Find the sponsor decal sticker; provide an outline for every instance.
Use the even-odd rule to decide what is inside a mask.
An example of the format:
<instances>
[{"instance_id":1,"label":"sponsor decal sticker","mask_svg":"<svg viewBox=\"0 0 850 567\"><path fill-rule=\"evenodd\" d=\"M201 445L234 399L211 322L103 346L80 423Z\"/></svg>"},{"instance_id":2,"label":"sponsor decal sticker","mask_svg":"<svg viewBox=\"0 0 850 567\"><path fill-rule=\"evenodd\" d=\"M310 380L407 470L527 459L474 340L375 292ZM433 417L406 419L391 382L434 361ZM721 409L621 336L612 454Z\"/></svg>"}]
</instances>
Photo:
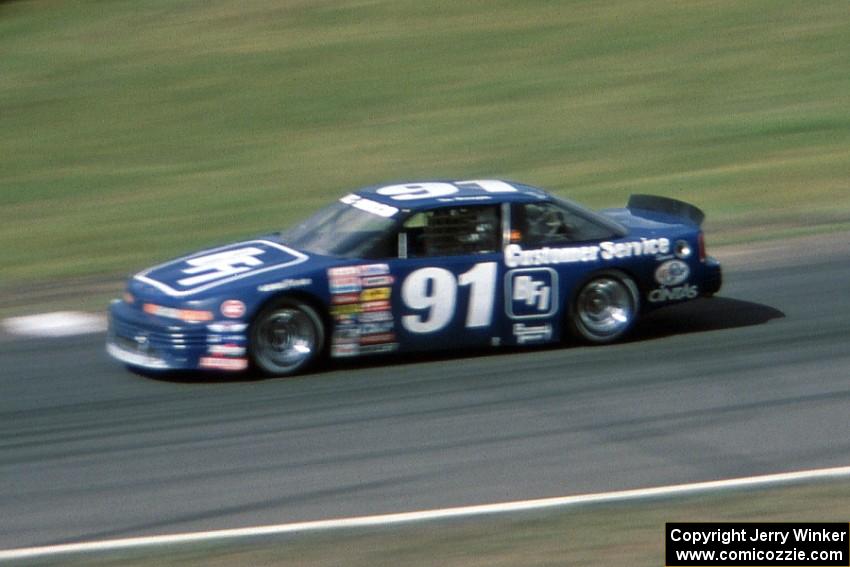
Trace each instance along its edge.
<instances>
[{"instance_id":1,"label":"sponsor decal sticker","mask_svg":"<svg viewBox=\"0 0 850 567\"><path fill-rule=\"evenodd\" d=\"M337 285L331 284L330 288L330 292L333 294L359 292L361 288L359 284L360 283L352 285Z\"/></svg>"},{"instance_id":2,"label":"sponsor decal sticker","mask_svg":"<svg viewBox=\"0 0 850 567\"><path fill-rule=\"evenodd\" d=\"M532 268L509 271L506 277L506 298L508 315L514 319L551 317L557 310L558 304L557 290L558 286L558 279L557 272L550 268Z\"/></svg>"},{"instance_id":3,"label":"sponsor decal sticker","mask_svg":"<svg viewBox=\"0 0 850 567\"><path fill-rule=\"evenodd\" d=\"M244 331L247 329L248 325L244 323L240 323L225 321L223 322L218 322L207 325L208 331L215 333L239 333Z\"/></svg>"},{"instance_id":4,"label":"sponsor decal sticker","mask_svg":"<svg viewBox=\"0 0 850 567\"><path fill-rule=\"evenodd\" d=\"M333 305L358 303L360 300L360 294L356 292L351 293L345 293L335 294L331 296L331 301Z\"/></svg>"},{"instance_id":5,"label":"sponsor decal sticker","mask_svg":"<svg viewBox=\"0 0 850 567\"><path fill-rule=\"evenodd\" d=\"M192 323L212 320L214 317L213 312L201 310L172 308L148 303L143 304L143 311L148 314L161 317L176 319Z\"/></svg>"},{"instance_id":6,"label":"sponsor decal sticker","mask_svg":"<svg viewBox=\"0 0 850 567\"><path fill-rule=\"evenodd\" d=\"M173 297L180 297L190 295L250 276L281 269L301 263L307 260L309 256L275 242L264 240L253 240L228 245L185 257L150 268L135 275L134 279L148 284Z\"/></svg>"},{"instance_id":7,"label":"sponsor decal sticker","mask_svg":"<svg viewBox=\"0 0 850 567\"><path fill-rule=\"evenodd\" d=\"M360 354L374 354L392 352L398 349L398 344L394 342L388 343L369 345L361 345L359 348Z\"/></svg>"},{"instance_id":8,"label":"sponsor decal sticker","mask_svg":"<svg viewBox=\"0 0 850 567\"><path fill-rule=\"evenodd\" d=\"M208 346L208 352L213 355L226 356L234 357L235 356L244 356L246 352L246 347L234 344L218 344Z\"/></svg>"},{"instance_id":9,"label":"sponsor decal sticker","mask_svg":"<svg viewBox=\"0 0 850 567\"><path fill-rule=\"evenodd\" d=\"M338 317L360 313L361 309L361 305L357 303L350 304L346 304L332 305L330 310L332 315Z\"/></svg>"},{"instance_id":10,"label":"sponsor decal sticker","mask_svg":"<svg viewBox=\"0 0 850 567\"><path fill-rule=\"evenodd\" d=\"M667 287L674 286L684 283L688 278L690 274L690 270L687 264L680 260L670 260L661 264L655 271L655 280L660 284Z\"/></svg>"},{"instance_id":11,"label":"sponsor decal sticker","mask_svg":"<svg viewBox=\"0 0 850 567\"><path fill-rule=\"evenodd\" d=\"M190 266L182 270L182 273L192 276L178 280L177 284L183 287L190 287L249 271L264 264L259 257L267 252L263 248L250 246L189 259L185 262Z\"/></svg>"},{"instance_id":12,"label":"sponsor decal sticker","mask_svg":"<svg viewBox=\"0 0 850 567\"><path fill-rule=\"evenodd\" d=\"M392 331L394 327L394 323L391 321L383 321L385 322L368 323L360 325L360 331L362 335L377 334L386 333Z\"/></svg>"},{"instance_id":13,"label":"sponsor decal sticker","mask_svg":"<svg viewBox=\"0 0 850 567\"><path fill-rule=\"evenodd\" d=\"M447 197L443 197L436 199L440 202L446 203L447 202L457 202L480 201L488 201L493 199L493 197L486 195L479 196L469 196Z\"/></svg>"},{"instance_id":14,"label":"sponsor decal sticker","mask_svg":"<svg viewBox=\"0 0 850 567\"><path fill-rule=\"evenodd\" d=\"M390 286L395 282L393 276L389 275L382 276L364 276L361 281L363 288L375 287Z\"/></svg>"},{"instance_id":15,"label":"sponsor decal sticker","mask_svg":"<svg viewBox=\"0 0 850 567\"><path fill-rule=\"evenodd\" d=\"M244 343L246 339L244 335L207 335L207 344L214 344L216 345L224 343Z\"/></svg>"},{"instance_id":16,"label":"sponsor decal sticker","mask_svg":"<svg viewBox=\"0 0 850 567\"><path fill-rule=\"evenodd\" d=\"M605 241L597 245L567 247L559 248L545 247L537 249L524 250L519 244L509 244L504 249L504 262L510 268L573 263L579 263L603 260L607 261L617 259L641 256L653 256L670 253L670 241L666 237L656 239L642 239L638 241L620 242Z\"/></svg>"},{"instance_id":17,"label":"sponsor decal sticker","mask_svg":"<svg viewBox=\"0 0 850 567\"><path fill-rule=\"evenodd\" d=\"M524 344L532 342L542 342L551 340L552 336L552 324L531 325L527 325L523 323L515 323L512 328L514 336L517 338L517 344Z\"/></svg>"},{"instance_id":18,"label":"sponsor decal sticker","mask_svg":"<svg viewBox=\"0 0 850 567\"><path fill-rule=\"evenodd\" d=\"M359 344L355 343L342 343L340 344L333 344L331 348L331 356L336 357L345 357L358 356L360 348Z\"/></svg>"},{"instance_id":19,"label":"sponsor decal sticker","mask_svg":"<svg viewBox=\"0 0 850 567\"><path fill-rule=\"evenodd\" d=\"M360 328L357 326L341 326L336 328L334 335L334 342L356 342L361 335Z\"/></svg>"},{"instance_id":20,"label":"sponsor decal sticker","mask_svg":"<svg viewBox=\"0 0 850 567\"><path fill-rule=\"evenodd\" d=\"M333 278L329 280L330 293L342 293L359 292L361 288L360 278L356 276L338 276L340 277Z\"/></svg>"},{"instance_id":21,"label":"sponsor decal sticker","mask_svg":"<svg viewBox=\"0 0 850 567\"><path fill-rule=\"evenodd\" d=\"M360 313L358 316L358 321L361 323L367 323L389 321L393 321L393 314L389 311L377 311L373 312Z\"/></svg>"},{"instance_id":22,"label":"sponsor decal sticker","mask_svg":"<svg viewBox=\"0 0 850 567\"><path fill-rule=\"evenodd\" d=\"M211 334L207 336L207 343L210 344L235 343L244 343L246 340L246 336L242 334L227 335L215 334Z\"/></svg>"},{"instance_id":23,"label":"sponsor decal sticker","mask_svg":"<svg viewBox=\"0 0 850 567\"><path fill-rule=\"evenodd\" d=\"M370 288L363 291L360 295L360 301L365 302L385 300L389 300L391 293L391 288L387 287L381 287L379 288Z\"/></svg>"},{"instance_id":24,"label":"sponsor decal sticker","mask_svg":"<svg viewBox=\"0 0 850 567\"><path fill-rule=\"evenodd\" d=\"M596 261L599 256L599 246L588 246L557 248L544 247L539 249L524 250L519 244L510 244L504 248L504 257L506 265L510 268L514 268L522 266L535 266L553 264L585 262Z\"/></svg>"},{"instance_id":25,"label":"sponsor decal sticker","mask_svg":"<svg viewBox=\"0 0 850 567\"><path fill-rule=\"evenodd\" d=\"M201 357L199 361L199 365L201 368L222 370L229 371L241 371L247 369L248 365L247 359L243 358L228 358L216 356L212 356L208 357Z\"/></svg>"},{"instance_id":26,"label":"sponsor decal sticker","mask_svg":"<svg viewBox=\"0 0 850 567\"><path fill-rule=\"evenodd\" d=\"M363 312L369 312L390 311L390 302L386 300L381 300L379 301L371 301L362 303L361 306Z\"/></svg>"},{"instance_id":27,"label":"sponsor decal sticker","mask_svg":"<svg viewBox=\"0 0 850 567\"><path fill-rule=\"evenodd\" d=\"M222 303L220 309L223 316L230 318L240 318L244 316L246 309L245 303L239 300L234 300L227 300Z\"/></svg>"},{"instance_id":28,"label":"sponsor decal sticker","mask_svg":"<svg viewBox=\"0 0 850 567\"><path fill-rule=\"evenodd\" d=\"M370 264L359 266L358 272L362 276L374 276L385 275L389 274L389 265L385 263L380 263L376 264Z\"/></svg>"},{"instance_id":29,"label":"sponsor decal sticker","mask_svg":"<svg viewBox=\"0 0 850 567\"><path fill-rule=\"evenodd\" d=\"M140 351L146 352L150 350L150 344L148 336L145 334L140 333L135 335L133 339L137 346Z\"/></svg>"},{"instance_id":30,"label":"sponsor decal sticker","mask_svg":"<svg viewBox=\"0 0 850 567\"><path fill-rule=\"evenodd\" d=\"M381 334L362 335L360 338L360 344L363 345L378 344L394 342L395 340L395 333L379 333Z\"/></svg>"},{"instance_id":31,"label":"sponsor decal sticker","mask_svg":"<svg viewBox=\"0 0 850 567\"><path fill-rule=\"evenodd\" d=\"M332 279L349 276L356 276L359 274L358 270L356 266L346 266L342 267L328 268L328 277Z\"/></svg>"},{"instance_id":32,"label":"sponsor decal sticker","mask_svg":"<svg viewBox=\"0 0 850 567\"><path fill-rule=\"evenodd\" d=\"M662 254L668 254L670 251L670 241L666 238L659 238L657 239L641 239L640 241L620 242L616 243L612 242L601 242L599 246L600 248L600 257L604 260L608 260L618 258L622 258Z\"/></svg>"},{"instance_id":33,"label":"sponsor decal sticker","mask_svg":"<svg viewBox=\"0 0 850 567\"><path fill-rule=\"evenodd\" d=\"M653 303L669 301L676 301L696 298L699 294L697 285L684 285L670 288L664 287L652 290L648 295L648 300Z\"/></svg>"},{"instance_id":34,"label":"sponsor decal sticker","mask_svg":"<svg viewBox=\"0 0 850 567\"><path fill-rule=\"evenodd\" d=\"M353 325L357 323L357 318L356 314L350 313L343 313L335 315L334 319L337 325Z\"/></svg>"},{"instance_id":35,"label":"sponsor decal sticker","mask_svg":"<svg viewBox=\"0 0 850 567\"><path fill-rule=\"evenodd\" d=\"M331 312L335 321L335 328L331 348L332 356L355 356L365 352L361 345L378 346L395 341L395 336L392 332L394 326L390 301L394 279L390 272L389 264L377 263L328 269L331 298Z\"/></svg>"},{"instance_id":36,"label":"sponsor decal sticker","mask_svg":"<svg viewBox=\"0 0 850 567\"><path fill-rule=\"evenodd\" d=\"M288 278L277 282L271 283L258 286L258 292L265 292L285 290L294 288L307 286L312 284L312 278L300 278L296 279Z\"/></svg>"}]
</instances>

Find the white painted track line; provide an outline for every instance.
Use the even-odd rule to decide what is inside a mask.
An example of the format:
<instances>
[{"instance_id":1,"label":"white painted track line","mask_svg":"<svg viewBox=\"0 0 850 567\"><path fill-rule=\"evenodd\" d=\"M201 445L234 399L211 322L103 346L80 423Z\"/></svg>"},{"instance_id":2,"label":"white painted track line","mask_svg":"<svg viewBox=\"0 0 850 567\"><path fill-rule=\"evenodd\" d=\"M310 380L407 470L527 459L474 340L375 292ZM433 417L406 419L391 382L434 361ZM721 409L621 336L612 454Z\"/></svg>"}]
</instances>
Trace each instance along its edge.
<instances>
[{"instance_id":1,"label":"white painted track line","mask_svg":"<svg viewBox=\"0 0 850 567\"><path fill-rule=\"evenodd\" d=\"M694 483L647 488L481 505L381 515L293 523L244 528L131 538L4 550L0 550L0 561L17 560L69 554L98 552L146 547L304 532L375 526L384 526L424 521L477 516L551 508L687 495L698 493L753 487L764 487L808 481L850 477L850 466L839 467Z\"/></svg>"},{"instance_id":2,"label":"white painted track line","mask_svg":"<svg viewBox=\"0 0 850 567\"><path fill-rule=\"evenodd\" d=\"M31 337L63 337L101 332L105 331L107 326L105 315L71 311L54 312L9 318L0 322L3 330L10 334Z\"/></svg>"}]
</instances>

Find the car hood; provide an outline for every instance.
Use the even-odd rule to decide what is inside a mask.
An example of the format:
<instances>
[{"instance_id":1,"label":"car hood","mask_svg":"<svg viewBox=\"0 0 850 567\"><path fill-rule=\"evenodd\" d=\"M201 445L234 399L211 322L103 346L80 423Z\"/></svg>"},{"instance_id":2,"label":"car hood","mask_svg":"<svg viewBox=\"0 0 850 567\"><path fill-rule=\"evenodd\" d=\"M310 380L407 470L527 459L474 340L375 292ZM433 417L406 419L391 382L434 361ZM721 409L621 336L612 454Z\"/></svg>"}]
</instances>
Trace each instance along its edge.
<instances>
[{"instance_id":1,"label":"car hood","mask_svg":"<svg viewBox=\"0 0 850 567\"><path fill-rule=\"evenodd\" d=\"M257 281L264 281L311 269L318 259L284 244L272 237L261 237L193 253L139 272L130 280L133 291L151 296L157 295L177 299L201 299L249 284L255 285Z\"/></svg>"}]
</instances>

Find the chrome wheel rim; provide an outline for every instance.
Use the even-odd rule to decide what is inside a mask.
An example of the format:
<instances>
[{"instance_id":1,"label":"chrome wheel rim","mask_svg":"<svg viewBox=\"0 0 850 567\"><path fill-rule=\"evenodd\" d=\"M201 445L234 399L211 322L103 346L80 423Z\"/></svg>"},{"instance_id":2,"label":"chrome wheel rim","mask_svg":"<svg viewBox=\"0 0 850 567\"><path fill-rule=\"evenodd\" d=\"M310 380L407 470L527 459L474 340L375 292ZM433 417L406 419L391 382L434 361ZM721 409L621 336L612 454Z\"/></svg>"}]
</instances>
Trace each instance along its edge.
<instances>
[{"instance_id":1,"label":"chrome wheel rim","mask_svg":"<svg viewBox=\"0 0 850 567\"><path fill-rule=\"evenodd\" d=\"M629 327L634 314L633 298L626 286L619 281L611 278L600 278L591 282L583 288L577 300L577 310L581 323L589 333L599 337L607 337L621 333Z\"/></svg>"},{"instance_id":2,"label":"chrome wheel rim","mask_svg":"<svg viewBox=\"0 0 850 567\"><path fill-rule=\"evenodd\" d=\"M271 313L262 320L257 327L255 336L256 346L256 354L259 362L266 368L275 372L285 373L294 370L309 360L315 351L317 342L317 330L312 320L304 311L294 308L282 308Z\"/></svg>"}]
</instances>

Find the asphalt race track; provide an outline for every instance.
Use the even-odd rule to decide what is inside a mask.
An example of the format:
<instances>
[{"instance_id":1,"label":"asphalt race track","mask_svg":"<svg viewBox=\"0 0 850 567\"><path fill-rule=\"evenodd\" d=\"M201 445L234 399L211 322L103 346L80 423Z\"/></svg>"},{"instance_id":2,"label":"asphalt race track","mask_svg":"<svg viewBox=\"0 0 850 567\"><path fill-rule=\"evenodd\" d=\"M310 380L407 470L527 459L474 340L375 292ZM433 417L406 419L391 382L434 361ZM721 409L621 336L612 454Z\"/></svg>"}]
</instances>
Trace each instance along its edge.
<instances>
[{"instance_id":1,"label":"asphalt race track","mask_svg":"<svg viewBox=\"0 0 850 567\"><path fill-rule=\"evenodd\" d=\"M817 239L790 252L774 248L772 261L760 253L744 252L726 263L726 285L719 297L661 311L645 322L630 342L606 347L570 347L381 361L331 366L325 371L296 379L227 381L182 376L158 379L131 374L104 355L102 334L51 340L4 339L0 344L0 548L354 516L671 484L850 464L850 292L850 249L833 238L833 252L816 254Z\"/></svg>"}]
</instances>

